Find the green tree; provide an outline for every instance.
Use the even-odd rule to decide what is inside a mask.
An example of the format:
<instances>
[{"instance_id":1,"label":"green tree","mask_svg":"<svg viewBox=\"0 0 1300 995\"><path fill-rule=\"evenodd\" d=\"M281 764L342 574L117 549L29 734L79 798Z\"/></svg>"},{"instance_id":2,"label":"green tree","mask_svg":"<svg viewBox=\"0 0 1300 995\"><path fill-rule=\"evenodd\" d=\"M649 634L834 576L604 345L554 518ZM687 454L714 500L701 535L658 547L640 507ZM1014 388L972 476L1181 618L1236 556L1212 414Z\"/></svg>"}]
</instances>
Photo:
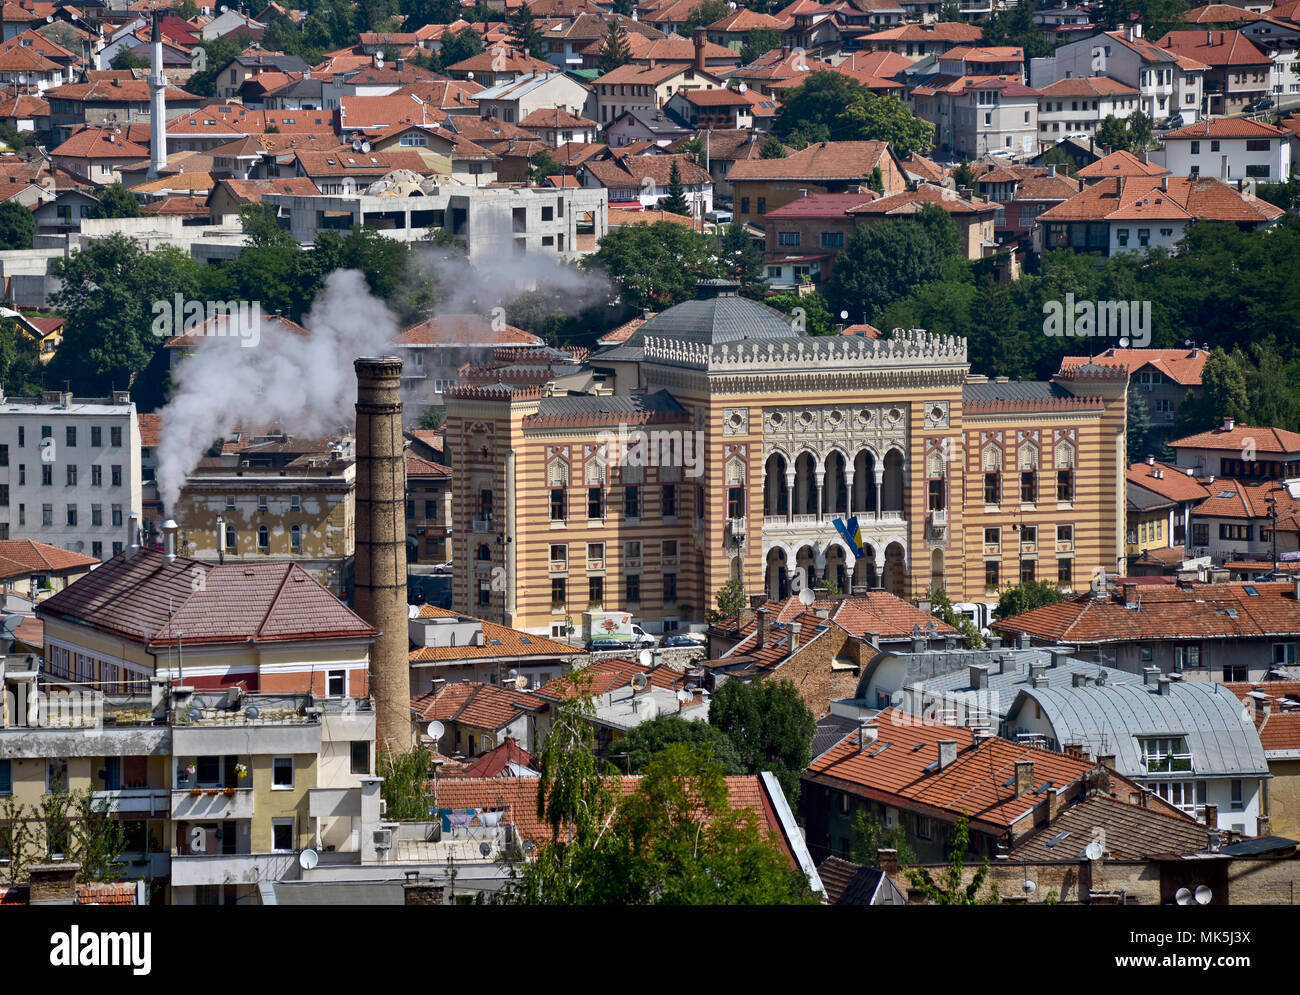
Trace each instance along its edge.
<instances>
[{"instance_id":1,"label":"green tree","mask_svg":"<svg viewBox=\"0 0 1300 995\"><path fill-rule=\"evenodd\" d=\"M899 157L904 158L915 152L924 154L934 148L934 125L913 115L902 101L893 95L879 96L862 87L838 116L844 130L841 140L866 140L887 142Z\"/></svg>"},{"instance_id":2,"label":"green tree","mask_svg":"<svg viewBox=\"0 0 1300 995\"><path fill-rule=\"evenodd\" d=\"M0 249L31 249L38 230L37 222L31 211L13 200L9 200L0 205Z\"/></svg>"},{"instance_id":3,"label":"green tree","mask_svg":"<svg viewBox=\"0 0 1300 995\"><path fill-rule=\"evenodd\" d=\"M440 64L444 69L479 54L484 51L481 37L473 27L465 27L443 39L440 51Z\"/></svg>"},{"instance_id":4,"label":"green tree","mask_svg":"<svg viewBox=\"0 0 1300 995\"><path fill-rule=\"evenodd\" d=\"M207 41L200 42L198 48L204 52L205 68L200 72L196 72L189 77L185 85L186 91L202 97L215 97L215 86L220 73L243 49L247 43L247 33L241 33L238 38L228 35Z\"/></svg>"},{"instance_id":5,"label":"green tree","mask_svg":"<svg viewBox=\"0 0 1300 995\"><path fill-rule=\"evenodd\" d=\"M1112 115L1108 115L1099 127L1096 140L1098 144L1116 150L1139 152L1147 148L1151 143L1154 126L1152 120L1143 113L1139 111L1122 120Z\"/></svg>"},{"instance_id":6,"label":"green tree","mask_svg":"<svg viewBox=\"0 0 1300 995\"><path fill-rule=\"evenodd\" d=\"M969 817L963 813L954 824L950 843L948 868L937 883L928 870L924 868L906 871L908 878L914 888L918 888L927 900L938 905L987 905L1000 904L1001 899L996 885L991 885L987 895L980 894L988 874L989 864L986 856L967 884L963 883L965 878L965 856L970 844Z\"/></svg>"},{"instance_id":7,"label":"green tree","mask_svg":"<svg viewBox=\"0 0 1300 995\"><path fill-rule=\"evenodd\" d=\"M710 609L706 616L711 625L721 624L729 619L737 618L740 612L748 607L749 602L741 579L732 577L715 594L716 610Z\"/></svg>"},{"instance_id":8,"label":"green tree","mask_svg":"<svg viewBox=\"0 0 1300 995\"><path fill-rule=\"evenodd\" d=\"M976 177L968 162L962 161L954 170L952 175L955 185L961 187L965 187L973 190L976 182Z\"/></svg>"},{"instance_id":9,"label":"green tree","mask_svg":"<svg viewBox=\"0 0 1300 995\"><path fill-rule=\"evenodd\" d=\"M681 31L685 36L690 37L696 27L706 27L727 16L731 12L725 0L703 0L700 4L693 8L683 24Z\"/></svg>"},{"instance_id":10,"label":"green tree","mask_svg":"<svg viewBox=\"0 0 1300 995\"><path fill-rule=\"evenodd\" d=\"M1022 582L1003 591L993 613L995 619L1006 619L1043 606L1063 600L1065 596L1056 585L1044 580L1033 580Z\"/></svg>"},{"instance_id":11,"label":"green tree","mask_svg":"<svg viewBox=\"0 0 1300 995\"><path fill-rule=\"evenodd\" d=\"M777 777L790 803L797 800L800 790L800 775L811 761L811 745L817 722L793 683L787 680L768 679L751 683L730 679L717 688L710 704L709 722L728 734L748 772L770 771Z\"/></svg>"},{"instance_id":12,"label":"green tree","mask_svg":"<svg viewBox=\"0 0 1300 995\"><path fill-rule=\"evenodd\" d=\"M777 159L787 157L788 152L783 143L775 136L768 136L760 150L760 157L763 159Z\"/></svg>"},{"instance_id":13,"label":"green tree","mask_svg":"<svg viewBox=\"0 0 1300 995\"><path fill-rule=\"evenodd\" d=\"M978 628L970 618L956 612L952 602L945 589L937 585L932 585L926 595L931 604L931 614L962 633L964 648L971 649L983 647L985 643Z\"/></svg>"},{"instance_id":14,"label":"green tree","mask_svg":"<svg viewBox=\"0 0 1300 995\"><path fill-rule=\"evenodd\" d=\"M884 184L882 171L878 165L873 170L868 182L870 189L879 194L884 194Z\"/></svg>"},{"instance_id":15,"label":"green tree","mask_svg":"<svg viewBox=\"0 0 1300 995\"><path fill-rule=\"evenodd\" d=\"M678 160L674 159L671 165L668 186L668 196L659 202L660 208L670 213L687 216L691 215L691 207L686 199Z\"/></svg>"},{"instance_id":16,"label":"green tree","mask_svg":"<svg viewBox=\"0 0 1300 995\"><path fill-rule=\"evenodd\" d=\"M899 866L904 867L916 863L916 855L908 841L906 832L900 823L887 829L879 817L864 810L858 810L853 818L851 858L855 863L870 867L877 866L877 852L882 849L892 849L897 851Z\"/></svg>"},{"instance_id":17,"label":"green tree","mask_svg":"<svg viewBox=\"0 0 1300 995\"><path fill-rule=\"evenodd\" d=\"M914 151L924 153L933 148L933 126L911 114L903 103L893 96L879 97L861 84L842 73L830 70L820 70L810 74L805 82L780 97L780 107L773 123L773 133L795 147L817 141L876 140L889 142L898 156L905 157Z\"/></svg>"},{"instance_id":18,"label":"green tree","mask_svg":"<svg viewBox=\"0 0 1300 995\"><path fill-rule=\"evenodd\" d=\"M188 20L198 15L199 11L198 7L194 0L182 0L175 9L176 15L185 20Z\"/></svg>"},{"instance_id":19,"label":"green tree","mask_svg":"<svg viewBox=\"0 0 1300 995\"><path fill-rule=\"evenodd\" d=\"M141 213L138 198L120 183L114 183L98 193L98 202L90 209L90 217L95 218L126 218L139 217Z\"/></svg>"},{"instance_id":20,"label":"green tree","mask_svg":"<svg viewBox=\"0 0 1300 995\"><path fill-rule=\"evenodd\" d=\"M530 157L529 181L532 186L539 186L548 176L560 175L564 172L564 168L547 149L541 149Z\"/></svg>"},{"instance_id":21,"label":"green tree","mask_svg":"<svg viewBox=\"0 0 1300 995\"><path fill-rule=\"evenodd\" d=\"M923 283L940 278L948 261L964 257L961 235L952 219L938 205L926 205L914 219L877 222L861 225L853 231L844 250L837 258L833 275L825 289L833 311L848 310L852 315L864 311L872 315Z\"/></svg>"},{"instance_id":22,"label":"green tree","mask_svg":"<svg viewBox=\"0 0 1300 995\"><path fill-rule=\"evenodd\" d=\"M1134 151L1140 152L1151 146L1154 129L1154 121L1140 110L1130 115L1126 121L1130 147Z\"/></svg>"},{"instance_id":23,"label":"green tree","mask_svg":"<svg viewBox=\"0 0 1300 995\"><path fill-rule=\"evenodd\" d=\"M747 34L740 52L742 65L748 65L756 61L768 52L782 47L782 39L780 33L772 28L757 28Z\"/></svg>"},{"instance_id":24,"label":"green tree","mask_svg":"<svg viewBox=\"0 0 1300 995\"><path fill-rule=\"evenodd\" d=\"M424 430L436 430L441 428L445 422L445 408L431 406L422 410L417 421L418 428Z\"/></svg>"},{"instance_id":25,"label":"green tree","mask_svg":"<svg viewBox=\"0 0 1300 995\"><path fill-rule=\"evenodd\" d=\"M765 284L763 273L763 254L756 246L745 225L739 222L733 222L722 229L719 251L719 273L740 282L743 290L758 290Z\"/></svg>"},{"instance_id":26,"label":"green tree","mask_svg":"<svg viewBox=\"0 0 1300 995\"><path fill-rule=\"evenodd\" d=\"M987 19L983 26L984 34L982 44L1021 47L1026 59L1051 56L1055 45L1034 21L1035 8L1030 5L1018 5L1007 10L996 13Z\"/></svg>"},{"instance_id":27,"label":"green tree","mask_svg":"<svg viewBox=\"0 0 1300 995\"><path fill-rule=\"evenodd\" d=\"M824 296L816 291L802 295L792 291L766 297L762 303L796 317L796 309L802 309L803 330L813 336L835 335L835 321Z\"/></svg>"},{"instance_id":28,"label":"green tree","mask_svg":"<svg viewBox=\"0 0 1300 995\"><path fill-rule=\"evenodd\" d=\"M1138 391L1130 389L1128 400L1126 438L1127 461L1131 463L1142 459L1149 453L1153 453L1151 446L1151 433L1152 427L1149 409L1145 399Z\"/></svg>"},{"instance_id":29,"label":"green tree","mask_svg":"<svg viewBox=\"0 0 1300 995\"><path fill-rule=\"evenodd\" d=\"M615 18L610 20L608 29L601 50L599 58L599 69L602 74L609 72L628 63L632 56L628 34L621 21Z\"/></svg>"},{"instance_id":30,"label":"green tree","mask_svg":"<svg viewBox=\"0 0 1300 995\"><path fill-rule=\"evenodd\" d=\"M695 749L707 749L713 761L721 767L723 773L727 776L745 774L745 768L734 746L728 736L716 726L706 721L689 721L676 714L664 714L634 727L612 745L608 755L617 767L630 773L640 773L652 762L654 758L671 744L680 743Z\"/></svg>"},{"instance_id":31,"label":"green tree","mask_svg":"<svg viewBox=\"0 0 1300 995\"><path fill-rule=\"evenodd\" d=\"M200 268L188 254L168 245L146 251L139 242L118 233L97 240L52 263L52 272L63 284L51 297L51 305L67 316L62 345L49 365L49 382L71 381L75 392L84 396L105 396L113 389L137 389L133 397L144 411L160 403L167 358L161 348L164 336L156 333L157 303L161 302L164 314L177 292L185 299L195 299L200 282ZM156 363L157 376L140 377L151 362Z\"/></svg>"},{"instance_id":32,"label":"green tree","mask_svg":"<svg viewBox=\"0 0 1300 995\"><path fill-rule=\"evenodd\" d=\"M541 30L537 25L530 6L525 0L508 18L509 28L508 38L513 47L520 52L538 58L544 57L546 49L545 40Z\"/></svg>"},{"instance_id":33,"label":"green tree","mask_svg":"<svg viewBox=\"0 0 1300 995\"><path fill-rule=\"evenodd\" d=\"M628 308L659 310L695 297L699 279L717 277L717 265L714 238L674 222L661 221L648 224L639 224L611 230L601 239L598 251L586 260L585 267L604 269L616 288L621 303Z\"/></svg>"},{"instance_id":34,"label":"green tree","mask_svg":"<svg viewBox=\"0 0 1300 995\"><path fill-rule=\"evenodd\" d=\"M44 389L45 366L41 362L37 343L24 331L20 331L16 319L0 317L0 383L11 396L25 397L38 396Z\"/></svg>"},{"instance_id":35,"label":"green tree","mask_svg":"<svg viewBox=\"0 0 1300 995\"><path fill-rule=\"evenodd\" d=\"M111 69L120 71L149 68L149 61L136 55L129 49L123 48L111 62Z\"/></svg>"},{"instance_id":36,"label":"green tree","mask_svg":"<svg viewBox=\"0 0 1300 995\"><path fill-rule=\"evenodd\" d=\"M430 786L430 776L433 769L431 752L422 746L398 755L385 750L379 760L379 773L383 780L381 787L387 819L401 821L420 821L429 819L434 799Z\"/></svg>"}]
</instances>

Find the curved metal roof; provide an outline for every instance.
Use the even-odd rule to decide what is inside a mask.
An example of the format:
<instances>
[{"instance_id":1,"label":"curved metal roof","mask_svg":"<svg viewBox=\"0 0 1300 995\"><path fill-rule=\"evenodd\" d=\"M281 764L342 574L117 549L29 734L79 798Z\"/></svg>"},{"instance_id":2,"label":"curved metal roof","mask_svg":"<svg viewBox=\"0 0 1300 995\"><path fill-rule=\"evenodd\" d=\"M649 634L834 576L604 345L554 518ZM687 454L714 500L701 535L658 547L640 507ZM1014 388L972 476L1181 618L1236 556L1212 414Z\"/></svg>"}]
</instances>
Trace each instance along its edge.
<instances>
[{"instance_id":1,"label":"curved metal roof","mask_svg":"<svg viewBox=\"0 0 1300 995\"><path fill-rule=\"evenodd\" d=\"M1043 687L1022 690L1010 714L1015 715L1029 698L1039 705L1053 729L1058 744L1081 744L1093 755L1114 753L1118 770L1129 777L1149 777L1141 760L1139 740L1144 738L1185 736L1194 768L1183 777L1268 776L1268 764L1255 726L1234 694L1222 685L1203 682L1172 682L1162 695L1156 685L1122 684L1099 687Z\"/></svg>"}]
</instances>

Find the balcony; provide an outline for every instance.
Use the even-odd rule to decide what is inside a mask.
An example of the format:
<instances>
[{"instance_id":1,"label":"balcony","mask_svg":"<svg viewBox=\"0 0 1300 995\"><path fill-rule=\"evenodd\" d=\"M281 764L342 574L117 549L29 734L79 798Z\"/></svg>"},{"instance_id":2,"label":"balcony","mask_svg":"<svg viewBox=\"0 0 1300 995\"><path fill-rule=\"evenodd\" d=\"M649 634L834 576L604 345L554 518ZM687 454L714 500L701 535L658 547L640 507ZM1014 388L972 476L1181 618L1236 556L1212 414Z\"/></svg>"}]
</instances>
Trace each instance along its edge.
<instances>
[{"instance_id":1,"label":"balcony","mask_svg":"<svg viewBox=\"0 0 1300 995\"><path fill-rule=\"evenodd\" d=\"M108 810L122 817L133 815L165 815L169 812L170 793L168 789L134 788L128 789L94 791L93 798L95 802L103 805Z\"/></svg>"},{"instance_id":2,"label":"balcony","mask_svg":"<svg viewBox=\"0 0 1300 995\"><path fill-rule=\"evenodd\" d=\"M297 878L300 873L296 853L262 853L254 854L175 855L171 857L171 883L173 887L207 885L228 883L255 884L261 881L274 881Z\"/></svg>"},{"instance_id":3,"label":"balcony","mask_svg":"<svg viewBox=\"0 0 1300 995\"><path fill-rule=\"evenodd\" d=\"M1001 552L1000 544L994 544L984 543L982 551L984 557L995 557L1000 556Z\"/></svg>"},{"instance_id":4,"label":"balcony","mask_svg":"<svg viewBox=\"0 0 1300 995\"><path fill-rule=\"evenodd\" d=\"M946 509L933 509L928 512L930 522L932 526L941 527L946 526L948 517Z\"/></svg>"},{"instance_id":5,"label":"balcony","mask_svg":"<svg viewBox=\"0 0 1300 995\"><path fill-rule=\"evenodd\" d=\"M486 519L472 519L471 530L476 533L488 533L494 531L493 519L489 517Z\"/></svg>"},{"instance_id":6,"label":"balcony","mask_svg":"<svg viewBox=\"0 0 1300 995\"><path fill-rule=\"evenodd\" d=\"M566 572L568 568L568 564L567 560L550 560L548 564L548 568L550 572L555 573Z\"/></svg>"},{"instance_id":7,"label":"balcony","mask_svg":"<svg viewBox=\"0 0 1300 995\"><path fill-rule=\"evenodd\" d=\"M171 791L171 806L170 817L174 820L210 821L215 820L248 819L252 817L254 805L252 786L245 788L194 788Z\"/></svg>"}]
</instances>

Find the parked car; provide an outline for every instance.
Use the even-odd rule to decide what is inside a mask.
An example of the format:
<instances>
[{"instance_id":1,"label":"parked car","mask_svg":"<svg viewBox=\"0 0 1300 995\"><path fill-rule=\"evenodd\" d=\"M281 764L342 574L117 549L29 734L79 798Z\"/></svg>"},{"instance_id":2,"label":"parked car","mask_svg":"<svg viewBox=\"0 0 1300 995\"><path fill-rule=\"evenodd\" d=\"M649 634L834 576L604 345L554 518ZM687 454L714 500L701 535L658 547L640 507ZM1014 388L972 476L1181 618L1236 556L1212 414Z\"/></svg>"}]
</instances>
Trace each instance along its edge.
<instances>
[{"instance_id":1,"label":"parked car","mask_svg":"<svg viewBox=\"0 0 1300 995\"><path fill-rule=\"evenodd\" d=\"M699 640L689 635L677 633L665 636L662 642L661 646L665 648L682 647L696 648L702 645Z\"/></svg>"},{"instance_id":2,"label":"parked car","mask_svg":"<svg viewBox=\"0 0 1300 995\"><path fill-rule=\"evenodd\" d=\"M1184 126L1184 121L1181 114L1177 114L1170 117L1161 125L1159 130L1173 130Z\"/></svg>"},{"instance_id":3,"label":"parked car","mask_svg":"<svg viewBox=\"0 0 1300 995\"><path fill-rule=\"evenodd\" d=\"M1270 97L1265 97L1246 108L1251 111L1261 111L1273 108L1276 102Z\"/></svg>"},{"instance_id":4,"label":"parked car","mask_svg":"<svg viewBox=\"0 0 1300 995\"><path fill-rule=\"evenodd\" d=\"M587 642L585 648L587 652L597 652L620 651L626 653L635 651L635 647L623 640L611 639L592 639Z\"/></svg>"},{"instance_id":5,"label":"parked car","mask_svg":"<svg viewBox=\"0 0 1300 995\"><path fill-rule=\"evenodd\" d=\"M732 212L723 210L715 210L706 213L705 218L706 220L715 224L729 224L733 221L733 216Z\"/></svg>"}]
</instances>

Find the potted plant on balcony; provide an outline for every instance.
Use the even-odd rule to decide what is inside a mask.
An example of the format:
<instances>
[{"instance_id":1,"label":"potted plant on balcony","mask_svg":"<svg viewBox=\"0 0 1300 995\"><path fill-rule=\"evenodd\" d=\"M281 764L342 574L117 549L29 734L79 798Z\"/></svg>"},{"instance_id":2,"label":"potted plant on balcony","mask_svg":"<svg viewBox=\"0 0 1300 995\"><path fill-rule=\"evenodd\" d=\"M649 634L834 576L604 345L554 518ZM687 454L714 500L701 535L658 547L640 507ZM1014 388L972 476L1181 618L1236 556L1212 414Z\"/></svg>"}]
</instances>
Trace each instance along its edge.
<instances>
[{"instance_id":1,"label":"potted plant on balcony","mask_svg":"<svg viewBox=\"0 0 1300 995\"><path fill-rule=\"evenodd\" d=\"M235 795L237 789L230 787L225 787L222 791L223 795L230 797Z\"/></svg>"},{"instance_id":2,"label":"potted plant on balcony","mask_svg":"<svg viewBox=\"0 0 1300 995\"><path fill-rule=\"evenodd\" d=\"M235 768L236 776L238 780L243 780L248 775L248 769L246 765L242 763L236 763Z\"/></svg>"},{"instance_id":3,"label":"potted plant on balcony","mask_svg":"<svg viewBox=\"0 0 1300 995\"><path fill-rule=\"evenodd\" d=\"M202 789L198 787L191 788L189 793L192 797L195 796L200 796L202 793Z\"/></svg>"},{"instance_id":4,"label":"potted plant on balcony","mask_svg":"<svg viewBox=\"0 0 1300 995\"><path fill-rule=\"evenodd\" d=\"M183 770L184 774L187 779L193 779L197 770L196 764L192 762L187 764Z\"/></svg>"}]
</instances>

